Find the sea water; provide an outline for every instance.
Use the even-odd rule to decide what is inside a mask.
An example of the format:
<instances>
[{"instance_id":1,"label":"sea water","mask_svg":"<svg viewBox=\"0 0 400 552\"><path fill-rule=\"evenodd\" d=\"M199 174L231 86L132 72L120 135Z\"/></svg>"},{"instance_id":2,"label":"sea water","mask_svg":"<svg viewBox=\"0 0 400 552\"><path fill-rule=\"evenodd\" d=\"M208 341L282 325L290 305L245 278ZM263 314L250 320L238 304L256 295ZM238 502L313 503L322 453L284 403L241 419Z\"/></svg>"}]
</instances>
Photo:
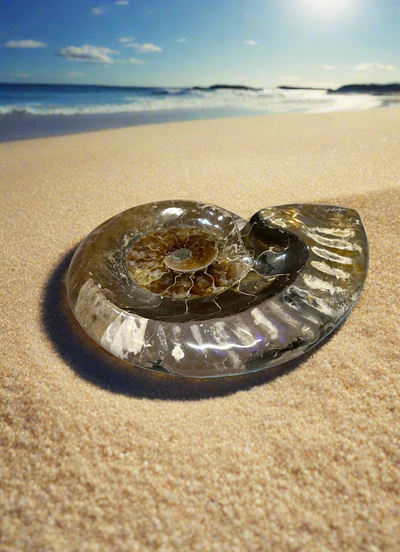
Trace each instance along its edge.
<instances>
[{"instance_id":1,"label":"sea water","mask_svg":"<svg viewBox=\"0 0 400 552\"><path fill-rule=\"evenodd\" d=\"M265 88L259 90L237 89L212 89L145 87L126 87L26 84L0 84L0 140L8 140L135 125L150 123L230 116L295 112L320 112L361 109L369 109L381 105L382 101L379 97L366 94L354 94L348 95L330 94L323 90L292 90Z\"/></svg>"}]
</instances>

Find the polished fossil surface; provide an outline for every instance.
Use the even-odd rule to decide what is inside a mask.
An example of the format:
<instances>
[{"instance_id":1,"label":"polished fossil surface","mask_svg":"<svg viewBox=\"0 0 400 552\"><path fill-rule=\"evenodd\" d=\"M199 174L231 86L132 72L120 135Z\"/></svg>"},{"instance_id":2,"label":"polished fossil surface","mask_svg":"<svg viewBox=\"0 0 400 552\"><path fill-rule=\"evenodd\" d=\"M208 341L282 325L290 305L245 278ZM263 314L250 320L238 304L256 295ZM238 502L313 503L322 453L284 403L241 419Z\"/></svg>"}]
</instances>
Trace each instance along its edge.
<instances>
[{"instance_id":1,"label":"polished fossil surface","mask_svg":"<svg viewBox=\"0 0 400 552\"><path fill-rule=\"evenodd\" d=\"M159 372L188 377L214 377L235 375L267 368L295 358L317 344L343 320L360 296L368 270L368 240L360 217L355 210L342 207L307 204L284 205L260 210L249 221L216 206L188 201L172 200L136 206L106 221L85 238L74 255L68 272L67 285L69 302L76 317L87 333L103 347L118 357L134 365Z\"/></svg>"}]
</instances>

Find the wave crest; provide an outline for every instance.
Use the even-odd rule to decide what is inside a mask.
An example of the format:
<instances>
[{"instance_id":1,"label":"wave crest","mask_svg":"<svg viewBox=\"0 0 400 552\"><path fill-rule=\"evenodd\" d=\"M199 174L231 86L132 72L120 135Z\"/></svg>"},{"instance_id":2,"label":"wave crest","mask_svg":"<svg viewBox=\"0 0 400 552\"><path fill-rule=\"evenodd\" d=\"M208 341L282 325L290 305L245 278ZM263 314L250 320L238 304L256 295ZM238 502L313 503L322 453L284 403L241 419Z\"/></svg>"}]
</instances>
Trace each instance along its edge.
<instances>
[{"instance_id":1,"label":"wave crest","mask_svg":"<svg viewBox=\"0 0 400 552\"><path fill-rule=\"evenodd\" d=\"M130 94L131 95L109 93L102 103L93 103L93 97L80 99L80 104L72 93L63 104L60 97L58 102L53 99L51 104L40 102L27 102L23 104L8 104L0 106L0 115L17 114L44 116L56 115L61 116L107 114L156 111L161 110L196 109L224 108L245 110L260 113L307 112L319 112L364 109L368 109L382 105L382 101L378 97L363 94L343 95L329 95L325 91L268 89L256 90L199 90L176 88L159 88Z\"/></svg>"}]
</instances>

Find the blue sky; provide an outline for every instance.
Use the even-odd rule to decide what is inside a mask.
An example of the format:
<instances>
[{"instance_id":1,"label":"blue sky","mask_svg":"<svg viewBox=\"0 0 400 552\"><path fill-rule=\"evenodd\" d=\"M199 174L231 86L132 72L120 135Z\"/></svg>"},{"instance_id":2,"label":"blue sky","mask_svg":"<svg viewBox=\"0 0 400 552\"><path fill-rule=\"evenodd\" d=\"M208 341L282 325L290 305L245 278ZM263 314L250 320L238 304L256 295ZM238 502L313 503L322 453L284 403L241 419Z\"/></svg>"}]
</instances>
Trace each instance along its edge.
<instances>
[{"instance_id":1,"label":"blue sky","mask_svg":"<svg viewBox=\"0 0 400 552\"><path fill-rule=\"evenodd\" d=\"M145 86L187 86L220 83L238 83L256 86L275 86L280 84L334 87L353 82L400 82L400 0L112 0L0 0L0 82L66 83Z\"/></svg>"}]
</instances>

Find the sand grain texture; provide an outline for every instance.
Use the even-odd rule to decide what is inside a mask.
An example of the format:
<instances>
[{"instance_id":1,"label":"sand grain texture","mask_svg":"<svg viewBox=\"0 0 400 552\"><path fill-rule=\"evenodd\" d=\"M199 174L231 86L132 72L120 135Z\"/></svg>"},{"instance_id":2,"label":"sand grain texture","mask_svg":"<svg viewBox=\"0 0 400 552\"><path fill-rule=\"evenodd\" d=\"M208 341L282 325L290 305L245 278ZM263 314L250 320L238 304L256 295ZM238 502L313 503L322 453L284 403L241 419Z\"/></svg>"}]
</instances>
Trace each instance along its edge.
<instances>
[{"instance_id":1,"label":"sand grain texture","mask_svg":"<svg viewBox=\"0 0 400 552\"><path fill-rule=\"evenodd\" d=\"M219 551L400 551L399 301L400 277L400 108L364 112L317 115L284 115L168 124L0 144L1 218L1 363L0 550L5 551ZM178 197L215 203L246 217L264 206L296 202L333 203L355 208L361 213L370 239L370 270L365 292L345 324L323 345L273 378L266 373L199 385L127 368L90 341L74 321L65 302L64 279L72 251L87 233L107 218L139 203Z\"/></svg>"}]
</instances>

